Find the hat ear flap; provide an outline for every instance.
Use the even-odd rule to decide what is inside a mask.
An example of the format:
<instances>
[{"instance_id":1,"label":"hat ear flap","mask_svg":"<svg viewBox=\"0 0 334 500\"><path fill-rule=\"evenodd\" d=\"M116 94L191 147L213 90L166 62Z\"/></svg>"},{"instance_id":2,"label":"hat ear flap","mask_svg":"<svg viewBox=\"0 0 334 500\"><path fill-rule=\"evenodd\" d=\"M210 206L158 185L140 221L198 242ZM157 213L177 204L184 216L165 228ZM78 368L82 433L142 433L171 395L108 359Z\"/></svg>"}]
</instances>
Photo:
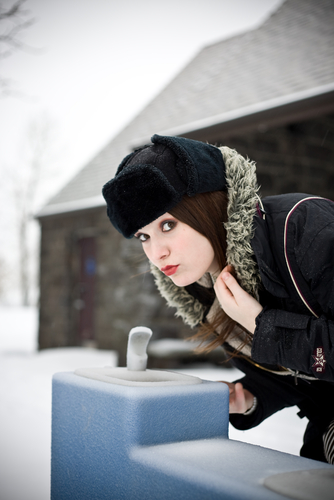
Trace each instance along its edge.
<instances>
[{"instance_id":1,"label":"hat ear flap","mask_svg":"<svg viewBox=\"0 0 334 500\"><path fill-rule=\"evenodd\" d=\"M183 195L176 191L159 169L150 165L131 165L125 169L115 178L110 181L104 186L102 191L107 204L107 213L110 220L115 227L120 232L127 238L131 238L137 231L165 213L180 201Z\"/></svg>"}]
</instances>

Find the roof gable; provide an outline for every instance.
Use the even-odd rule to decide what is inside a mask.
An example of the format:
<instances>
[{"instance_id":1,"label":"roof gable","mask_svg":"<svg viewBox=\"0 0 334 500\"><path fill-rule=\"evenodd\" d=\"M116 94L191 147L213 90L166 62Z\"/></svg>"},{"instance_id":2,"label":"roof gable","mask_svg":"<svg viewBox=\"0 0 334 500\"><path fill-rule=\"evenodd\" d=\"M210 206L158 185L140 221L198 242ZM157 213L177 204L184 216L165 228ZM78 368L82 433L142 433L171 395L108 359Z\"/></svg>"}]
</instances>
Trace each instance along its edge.
<instances>
[{"instance_id":1,"label":"roof gable","mask_svg":"<svg viewBox=\"0 0 334 500\"><path fill-rule=\"evenodd\" d=\"M300 95L310 95L334 90L334 0L288 0L258 28L208 46L201 50L187 66L90 162L57 194L41 212L39 216L104 204L100 189L114 174L121 160L131 149L154 134L173 130L175 134L183 135L204 120L213 122L239 110L267 107L278 101L292 101Z\"/></svg>"}]
</instances>

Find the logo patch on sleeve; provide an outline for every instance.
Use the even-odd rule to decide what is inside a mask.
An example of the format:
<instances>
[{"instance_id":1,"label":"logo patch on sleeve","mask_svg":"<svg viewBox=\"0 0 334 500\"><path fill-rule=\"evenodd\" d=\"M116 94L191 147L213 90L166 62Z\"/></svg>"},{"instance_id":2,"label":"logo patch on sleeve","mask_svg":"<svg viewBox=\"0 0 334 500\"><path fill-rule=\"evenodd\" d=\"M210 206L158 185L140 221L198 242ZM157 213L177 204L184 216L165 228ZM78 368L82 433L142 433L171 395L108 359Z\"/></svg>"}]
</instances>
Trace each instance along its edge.
<instances>
[{"instance_id":1,"label":"logo patch on sleeve","mask_svg":"<svg viewBox=\"0 0 334 500\"><path fill-rule=\"evenodd\" d=\"M321 373L325 371L325 367L326 361L324 352L323 347L319 347L317 348L316 348L312 356L315 362L312 366L313 370L319 373Z\"/></svg>"}]
</instances>

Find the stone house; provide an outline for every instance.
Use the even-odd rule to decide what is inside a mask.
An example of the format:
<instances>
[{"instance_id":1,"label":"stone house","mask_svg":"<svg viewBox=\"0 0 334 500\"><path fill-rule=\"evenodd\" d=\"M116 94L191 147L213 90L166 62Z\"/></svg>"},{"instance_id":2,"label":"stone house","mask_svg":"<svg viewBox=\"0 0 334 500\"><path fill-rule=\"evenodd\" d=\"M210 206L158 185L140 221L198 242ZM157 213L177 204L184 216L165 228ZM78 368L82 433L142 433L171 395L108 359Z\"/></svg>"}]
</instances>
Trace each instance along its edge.
<instances>
[{"instance_id":1,"label":"stone house","mask_svg":"<svg viewBox=\"0 0 334 500\"><path fill-rule=\"evenodd\" d=\"M147 143L153 134L178 135L221 145L225 144L256 161L262 196L294 191L311 193L334 199L334 0L287 0L258 28L205 47L146 107L41 210L38 216L41 226L40 300L39 349L59 346L94 345L102 349L117 349L120 354L120 364L124 363L127 334L132 327L141 324L152 328L156 338L185 336L191 333L164 303L157 293L138 241L126 240L112 227L106 215L105 204L101 194L101 186L112 177L122 158L137 146Z\"/></svg>"}]
</instances>

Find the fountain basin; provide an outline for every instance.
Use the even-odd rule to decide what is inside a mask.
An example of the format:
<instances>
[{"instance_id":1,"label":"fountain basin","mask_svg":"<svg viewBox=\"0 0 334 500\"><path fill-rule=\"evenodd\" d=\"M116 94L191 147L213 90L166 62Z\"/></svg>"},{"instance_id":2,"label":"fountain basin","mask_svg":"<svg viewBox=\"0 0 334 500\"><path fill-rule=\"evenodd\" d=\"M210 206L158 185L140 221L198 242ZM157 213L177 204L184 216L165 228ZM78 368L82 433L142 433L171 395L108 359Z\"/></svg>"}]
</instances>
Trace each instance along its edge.
<instances>
[{"instance_id":1,"label":"fountain basin","mask_svg":"<svg viewBox=\"0 0 334 500\"><path fill-rule=\"evenodd\" d=\"M130 370L126 367L96 367L98 368L91 367L87 368L82 368L75 370L75 374L88 378L111 384L130 386L150 387L165 386L189 385L200 384L203 382L200 378L165 370L152 370L134 371Z\"/></svg>"}]
</instances>

